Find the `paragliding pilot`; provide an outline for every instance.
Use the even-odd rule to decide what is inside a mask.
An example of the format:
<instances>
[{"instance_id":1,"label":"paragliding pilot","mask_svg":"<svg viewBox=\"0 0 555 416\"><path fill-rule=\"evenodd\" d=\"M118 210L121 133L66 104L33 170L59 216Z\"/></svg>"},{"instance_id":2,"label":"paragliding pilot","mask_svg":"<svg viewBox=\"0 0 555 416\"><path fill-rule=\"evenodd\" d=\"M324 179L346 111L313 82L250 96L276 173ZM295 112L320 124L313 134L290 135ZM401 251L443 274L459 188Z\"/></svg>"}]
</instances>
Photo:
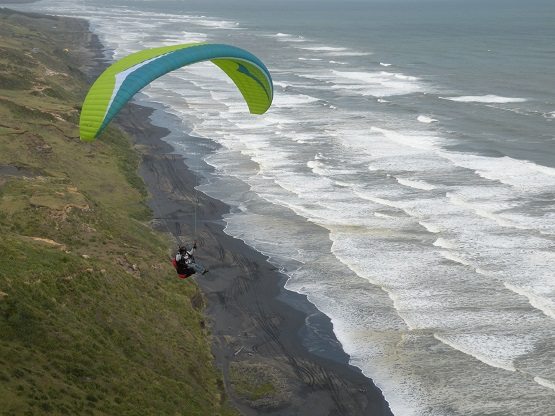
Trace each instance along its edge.
<instances>
[{"instance_id":1,"label":"paragliding pilot","mask_svg":"<svg viewBox=\"0 0 555 416\"><path fill-rule=\"evenodd\" d=\"M180 245L178 251L172 259L172 263L177 273L179 278L185 279L196 273L199 273L203 275L209 271L204 266L196 262L194 258L193 254L197 247L194 241L191 251L190 249L189 251L185 245Z\"/></svg>"}]
</instances>

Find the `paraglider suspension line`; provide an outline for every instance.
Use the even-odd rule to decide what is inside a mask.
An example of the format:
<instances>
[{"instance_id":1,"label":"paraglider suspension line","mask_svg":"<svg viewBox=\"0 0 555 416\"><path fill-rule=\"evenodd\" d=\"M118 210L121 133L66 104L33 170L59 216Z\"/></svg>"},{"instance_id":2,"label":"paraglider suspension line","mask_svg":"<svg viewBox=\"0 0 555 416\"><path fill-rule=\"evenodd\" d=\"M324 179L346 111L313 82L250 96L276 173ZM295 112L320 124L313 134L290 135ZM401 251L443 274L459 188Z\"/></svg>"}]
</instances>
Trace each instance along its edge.
<instances>
[{"instance_id":1,"label":"paraglider suspension line","mask_svg":"<svg viewBox=\"0 0 555 416\"><path fill-rule=\"evenodd\" d=\"M197 218L198 198L198 188L197 190L198 184L198 168L194 173L195 177L194 198L194 218L193 231L193 235L194 239L196 239L197 229Z\"/></svg>"}]
</instances>

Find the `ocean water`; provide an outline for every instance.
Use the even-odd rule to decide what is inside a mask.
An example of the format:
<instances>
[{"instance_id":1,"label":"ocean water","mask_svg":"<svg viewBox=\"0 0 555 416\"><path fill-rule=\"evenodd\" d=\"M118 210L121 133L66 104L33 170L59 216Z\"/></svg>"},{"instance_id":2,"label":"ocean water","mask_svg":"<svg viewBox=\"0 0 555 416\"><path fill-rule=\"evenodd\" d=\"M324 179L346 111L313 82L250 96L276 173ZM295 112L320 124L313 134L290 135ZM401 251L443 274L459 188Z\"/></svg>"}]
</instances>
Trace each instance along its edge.
<instances>
[{"instance_id":1,"label":"ocean water","mask_svg":"<svg viewBox=\"0 0 555 416\"><path fill-rule=\"evenodd\" d=\"M303 294L332 320L336 335L353 362L381 388L395 415L485 415L546 416L555 414L555 2L539 0L441 1L414 0L368 1L204 1L46 0L19 8L87 18L115 59L145 47L196 41L231 43L254 52L267 64L275 80L275 101L270 111L264 116L250 116L237 90L219 69L207 62L169 74L145 89L138 99L159 109L153 120L173 129L167 140L182 154L195 156L193 167L204 176L200 190L231 205L226 231L264 253L289 276L286 288ZM186 140L184 132L198 138Z\"/></svg>"}]
</instances>

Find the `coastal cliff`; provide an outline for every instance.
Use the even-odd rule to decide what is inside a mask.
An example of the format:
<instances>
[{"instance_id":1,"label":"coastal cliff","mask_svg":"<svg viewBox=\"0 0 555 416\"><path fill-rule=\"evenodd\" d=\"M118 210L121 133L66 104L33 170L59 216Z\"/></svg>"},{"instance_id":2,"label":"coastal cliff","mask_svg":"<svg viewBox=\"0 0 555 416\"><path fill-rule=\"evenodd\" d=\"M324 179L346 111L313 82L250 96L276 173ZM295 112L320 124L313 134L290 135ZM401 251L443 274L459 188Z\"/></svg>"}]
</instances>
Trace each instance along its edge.
<instances>
[{"instance_id":1,"label":"coastal cliff","mask_svg":"<svg viewBox=\"0 0 555 416\"><path fill-rule=\"evenodd\" d=\"M109 128L103 140L90 144L79 142L78 130L79 107L88 85L85 73L96 61L94 40L85 21L18 13L0 8L0 245L0 413L4 415L35 414L235 414L226 410L220 377L215 369L202 313L203 299L195 284L184 285L176 279L167 259L167 238L149 228L150 211L145 202L147 191L136 170L140 161L127 136L116 128Z\"/></svg>"}]
</instances>

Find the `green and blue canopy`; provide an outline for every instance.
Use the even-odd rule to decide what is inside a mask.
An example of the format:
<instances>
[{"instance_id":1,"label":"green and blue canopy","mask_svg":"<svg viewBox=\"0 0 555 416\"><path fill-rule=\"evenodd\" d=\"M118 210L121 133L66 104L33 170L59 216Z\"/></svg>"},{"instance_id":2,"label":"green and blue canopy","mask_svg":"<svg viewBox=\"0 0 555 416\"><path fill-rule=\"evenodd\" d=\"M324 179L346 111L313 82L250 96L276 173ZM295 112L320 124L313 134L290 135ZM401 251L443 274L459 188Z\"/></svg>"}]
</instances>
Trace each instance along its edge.
<instances>
[{"instance_id":1,"label":"green and blue canopy","mask_svg":"<svg viewBox=\"0 0 555 416\"><path fill-rule=\"evenodd\" d=\"M245 50L230 45L220 44L192 43L147 49L129 55L114 63L99 76L90 89L83 104L80 119L80 136L82 140L91 141L97 138L126 103L140 90L154 80L167 73L187 65L209 60L224 71L235 84L243 96L252 114L264 114L273 102L273 85L270 73L266 67L256 56Z\"/></svg>"}]
</instances>

